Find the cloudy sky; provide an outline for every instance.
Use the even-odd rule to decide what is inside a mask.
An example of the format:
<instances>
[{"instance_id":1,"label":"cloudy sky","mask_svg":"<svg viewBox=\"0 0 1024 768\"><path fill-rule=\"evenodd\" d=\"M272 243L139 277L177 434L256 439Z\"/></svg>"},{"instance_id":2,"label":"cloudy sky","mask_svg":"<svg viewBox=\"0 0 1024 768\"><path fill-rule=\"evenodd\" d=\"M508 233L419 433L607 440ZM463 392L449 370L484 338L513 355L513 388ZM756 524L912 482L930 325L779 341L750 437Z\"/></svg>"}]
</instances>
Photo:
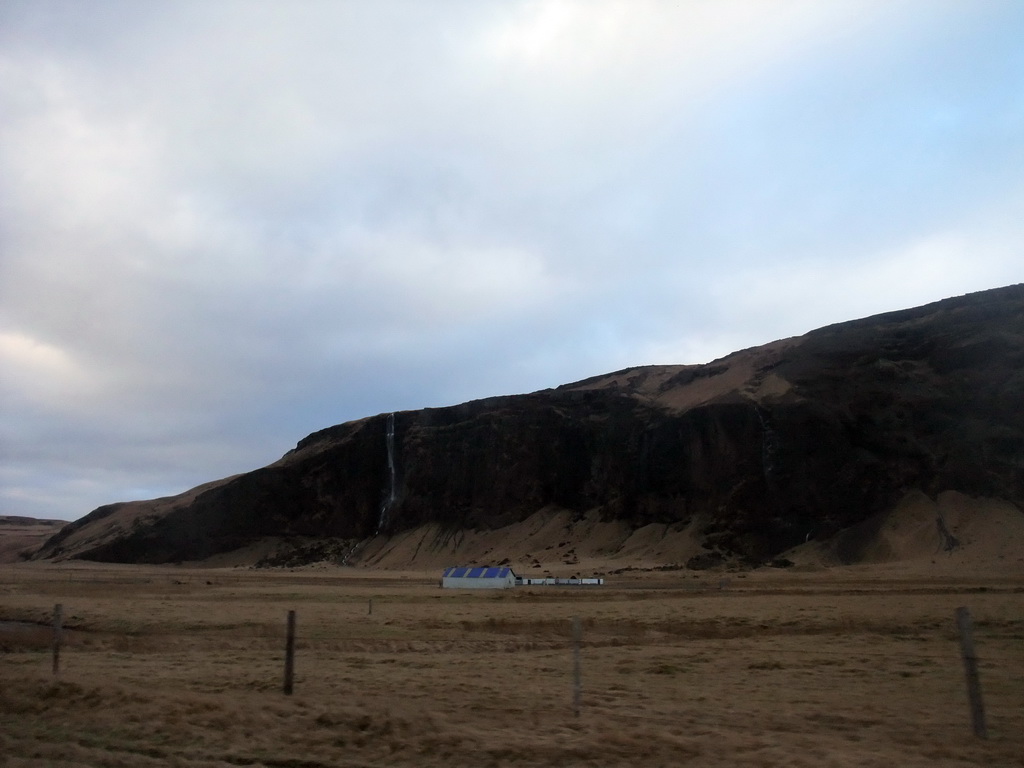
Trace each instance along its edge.
<instances>
[{"instance_id":1,"label":"cloudy sky","mask_svg":"<svg viewBox=\"0 0 1024 768\"><path fill-rule=\"evenodd\" d=\"M744 0L611 1L167 0L0 0L0 513L75 519L103 503L164 495L273 461L311 431L366 415L532 391L637 364L695 363L828 324L1024 280L1024 4L1016 0Z\"/></svg>"}]
</instances>

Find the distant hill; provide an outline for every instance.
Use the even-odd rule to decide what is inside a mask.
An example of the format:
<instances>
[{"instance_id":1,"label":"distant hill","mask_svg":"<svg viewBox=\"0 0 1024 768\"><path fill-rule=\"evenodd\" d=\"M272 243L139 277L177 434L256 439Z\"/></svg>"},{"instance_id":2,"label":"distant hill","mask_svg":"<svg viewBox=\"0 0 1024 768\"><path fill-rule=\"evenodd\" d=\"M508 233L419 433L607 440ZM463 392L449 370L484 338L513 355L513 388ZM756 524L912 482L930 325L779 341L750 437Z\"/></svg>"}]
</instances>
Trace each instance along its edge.
<instances>
[{"instance_id":1,"label":"distant hill","mask_svg":"<svg viewBox=\"0 0 1024 768\"><path fill-rule=\"evenodd\" d=\"M44 520L21 516L0 516L0 563L10 563L29 559L40 546L68 523L63 520Z\"/></svg>"},{"instance_id":2,"label":"distant hill","mask_svg":"<svg viewBox=\"0 0 1024 768\"><path fill-rule=\"evenodd\" d=\"M1013 525L1024 501L1024 287L1020 284L836 325L738 352L706 365L642 366L526 395L489 398L456 406L375 416L317 431L268 467L210 483L176 497L103 506L51 537L36 557L155 563L200 560L239 550L267 555L266 563L291 564L317 559L397 567L470 557L514 562L520 567L574 566L582 553L607 560L682 563L701 568L719 563L760 564L812 543L838 563L881 557L877 541L908 498L922 500L937 518L921 529L923 551L945 547L940 498L957 499L958 520L970 521L970 498L1000 504Z\"/></svg>"}]
</instances>

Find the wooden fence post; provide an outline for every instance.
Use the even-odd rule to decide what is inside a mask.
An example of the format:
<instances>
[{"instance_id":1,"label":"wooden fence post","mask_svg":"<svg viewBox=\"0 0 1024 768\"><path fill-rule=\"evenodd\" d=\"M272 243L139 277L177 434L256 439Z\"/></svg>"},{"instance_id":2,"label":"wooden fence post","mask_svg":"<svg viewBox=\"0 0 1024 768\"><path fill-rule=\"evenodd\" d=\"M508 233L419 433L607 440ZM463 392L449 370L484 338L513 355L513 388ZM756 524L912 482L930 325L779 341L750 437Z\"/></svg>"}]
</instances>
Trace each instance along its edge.
<instances>
[{"instance_id":1,"label":"wooden fence post","mask_svg":"<svg viewBox=\"0 0 1024 768\"><path fill-rule=\"evenodd\" d=\"M579 617L572 618L573 652L573 692L572 697L574 717L579 717L581 708L581 653L582 631L581 622Z\"/></svg>"},{"instance_id":2,"label":"wooden fence post","mask_svg":"<svg viewBox=\"0 0 1024 768\"><path fill-rule=\"evenodd\" d=\"M295 634L296 618L295 610L289 610L287 617L287 628L285 658L284 684L283 691L285 695L291 695L293 692L294 670Z\"/></svg>"},{"instance_id":3,"label":"wooden fence post","mask_svg":"<svg viewBox=\"0 0 1024 768\"><path fill-rule=\"evenodd\" d=\"M373 599L369 597L368 604L368 615L372 615L373 611Z\"/></svg>"},{"instance_id":4,"label":"wooden fence post","mask_svg":"<svg viewBox=\"0 0 1024 768\"><path fill-rule=\"evenodd\" d=\"M59 673L59 661L62 638L62 604L56 604L54 607L52 624L53 628L52 647L52 674L56 677Z\"/></svg>"},{"instance_id":5,"label":"wooden fence post","mask_svg":"<svg viewBox=\"0 0 1024 768\"><path fill-rule=\"evenodd\" d=\"M973 644L971 618L967 607L958 607L955 612L966 679L967 689L971 712L972 727L975 736L982 739L987 738L987 731L982 697L978 672L977 658Z\"/></svg>"}]
</instances>

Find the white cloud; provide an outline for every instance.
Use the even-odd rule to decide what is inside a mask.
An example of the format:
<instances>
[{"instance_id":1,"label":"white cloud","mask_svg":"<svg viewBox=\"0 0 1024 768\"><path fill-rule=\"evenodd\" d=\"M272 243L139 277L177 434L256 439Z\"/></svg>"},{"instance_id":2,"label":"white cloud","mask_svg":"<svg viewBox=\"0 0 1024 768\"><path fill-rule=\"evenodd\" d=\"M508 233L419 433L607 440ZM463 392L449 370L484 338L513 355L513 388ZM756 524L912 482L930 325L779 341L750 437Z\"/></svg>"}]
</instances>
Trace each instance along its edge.
<instances>
[{"instance_id":1,"label":"white cloud","mask_svg":"<svg viewBox=\"0 0 1024 768\"><path fill-rule=\"evenodd\" d=\"M803 333L825 325L879 313L917 306L941 299L1018 282L1024 278L1018 243L1023 242L1024 230L1019 226L999 232L954 229L938 230L879 251L837 261L770 264L732 276L728 283L717 284L718 304L733 308L719 317L723 325L749 329L745 346Z\"/></svg>"},{"instance_id":2,"label":"white cloud","mask_svg":"<svg viewBox=\"0 0 1024 768\"><path fill-rule=\"evenodd\" d=\"M96 395L101 385L100 377L85 368L69 351L20 333L0 332L0 368L4 371L1 391L8 404L17 403L21 406L41 407L59 412L74 410Z\"/></svg>"},{"instance_id":3,"label":"white cloud","mask_svg":"<svg viewBox=\"0 0 1024 768\"><path fill-rule=\"evenodd\" d=\"M1021 142L1019 14L998 4L718 0L455 3L225 2L152 5L127 2L7 4L0 11L0 351L17 415L4 413L2 439L26 463L18 488L70 516L86 511L55 499L97 498L78 482L101 474L113 500L139 476L139 488L198 482L280 453L311 429L381 411L548 386L632 364L699 361L823 324L1019 280Z\"/></svg>"}]
</instances>

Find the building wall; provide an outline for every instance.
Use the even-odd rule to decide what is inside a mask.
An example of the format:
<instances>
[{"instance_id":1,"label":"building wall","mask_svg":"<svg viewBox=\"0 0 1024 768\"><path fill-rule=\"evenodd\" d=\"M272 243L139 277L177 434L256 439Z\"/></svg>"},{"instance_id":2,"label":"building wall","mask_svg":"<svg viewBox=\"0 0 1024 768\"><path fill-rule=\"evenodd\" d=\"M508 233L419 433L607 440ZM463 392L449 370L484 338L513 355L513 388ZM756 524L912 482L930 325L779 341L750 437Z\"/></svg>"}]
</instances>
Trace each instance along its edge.
<instances>
[{"instance_id":1,"label":"building wall","mask_svg":"<svg viewBox=\"0 0 1024 768\"><path fill-rule=\"evenodd\" d=\"M442 577L442 588L469 589L501 589L510 588L515 586L515 578L511 575L504 578L486 578Z\"/></svg>"}]
</instances>

